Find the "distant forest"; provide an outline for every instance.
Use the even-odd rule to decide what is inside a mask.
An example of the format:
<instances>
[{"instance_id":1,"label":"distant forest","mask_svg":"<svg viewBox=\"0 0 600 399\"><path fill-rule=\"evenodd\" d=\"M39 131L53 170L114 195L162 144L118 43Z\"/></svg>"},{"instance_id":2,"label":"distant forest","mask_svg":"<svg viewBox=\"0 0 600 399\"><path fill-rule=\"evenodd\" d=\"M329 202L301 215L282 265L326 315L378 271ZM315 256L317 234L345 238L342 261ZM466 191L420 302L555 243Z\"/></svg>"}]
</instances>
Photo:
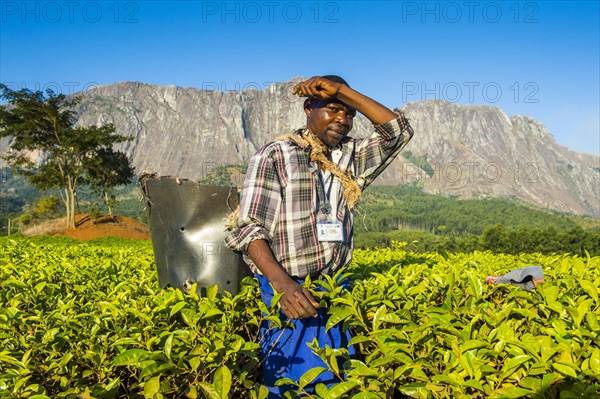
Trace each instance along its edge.
<instances>
[{"instance_id":1,"label":"distant forest","mask_svg":"<svg viewBox=\"0 0 600 399\"><path fill-rule=\"evenodd\" d=\"M515 254L525 252L558 253L570 253L586 256L586 250L591 256L600 255L600 220L589 217L577 216L535 208L516 199L498 198L463 200L445 196L428 194L415 184L395 186L374 186L367 189L355 215L356 247L368 248L390 246L392 241L407 241L411 249L417 251L433 251L466 252L481 250Z\"/></svg>"}]
</instances>

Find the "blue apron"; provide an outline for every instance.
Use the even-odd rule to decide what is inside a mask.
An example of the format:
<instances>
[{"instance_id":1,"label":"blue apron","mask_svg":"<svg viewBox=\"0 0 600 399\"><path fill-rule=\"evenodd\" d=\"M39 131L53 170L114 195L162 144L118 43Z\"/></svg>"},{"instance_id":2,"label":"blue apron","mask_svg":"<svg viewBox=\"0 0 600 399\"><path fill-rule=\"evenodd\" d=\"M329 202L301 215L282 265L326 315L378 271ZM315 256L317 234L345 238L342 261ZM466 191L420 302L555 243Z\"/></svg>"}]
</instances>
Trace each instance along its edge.
<instances>
[{"instance_id":1,"label":"blue apron","mask_svg":"<svg viewBox=\"0 0 600 399\"><path fill-rule=\"evenodd\" d=\"M264 384L268 387L270 392L269 399L281 398L286 391L295 388L289 385L275 386L276 380L286 377L296 381L307 371L315 367L328 367L307 345L316 338L320 347L347 348L351 357L355 356L355 349L347 346L352 336L349 330L343 331L341 323L326 331L326 324L329 317L326 309L318 309L318 317L290 320L280 311L280 318L285 325L288 320L296 328L271 328L270 321L264 320L261 325L260 336L261 357L264 374ZM329 387L341 381L330 371L328 370L321 374L310 384L303 389L312 394L317 383L323 383ZM261 298L266 305L270 306L274 294L273 289L266 277L256 274L260 286ZM341 285L349 289L349 281L344 281ZM341 371L344 359L339 359L339 366ZM299 284L303 284L304 279L295 279Z\"/></svg>"}]
</instances>

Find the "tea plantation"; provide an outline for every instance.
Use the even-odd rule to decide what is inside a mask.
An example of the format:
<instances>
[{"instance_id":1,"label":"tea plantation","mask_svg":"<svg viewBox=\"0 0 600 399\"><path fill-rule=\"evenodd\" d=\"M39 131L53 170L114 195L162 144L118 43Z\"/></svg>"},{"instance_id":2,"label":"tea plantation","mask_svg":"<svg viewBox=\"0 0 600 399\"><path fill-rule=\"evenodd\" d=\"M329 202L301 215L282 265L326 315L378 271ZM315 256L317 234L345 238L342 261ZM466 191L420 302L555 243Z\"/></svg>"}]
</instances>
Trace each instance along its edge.
<instances>
[{"instance_id":1,"label":"tea plantation","mask_svg":"<svg viewBox=\"0 0 600 399\"><path fill-rule=\"evenodd\" d=\"M330 325L341 323L355 332L352 342L360 352L359 358L349 359L346 351L310 345L341 380L330 389L318 384L314 398L596 398L600 391L600 326L599 321L600 257L531 254L509 255L480 252L448 254L408 252L402 243L391 248L375 250L356 250L352 267L343 271L353 282L351 293L336 284L336 278L306 283L332 315ZM259 343L258 328L264 318L279 321L276 303L271 309L260 302L256 283L248 278L237 296L217 294L216 287L207 290L206 297L159 289L151 245L148 241L105 239L85 243L63 238L12 239L0 238L0 398L265 398L267 389L260 385ZM531 292L509 285L486 285L486 275L499 275L525 265L542 265L546 280ZM294 384L297 388L289 397L301 397L304 387L324 369L315 368ZM336 358L345 359L344 369L338 369ZM325 292L313 291L317 285L325 286Z\"/></svg>"}]
</instances>

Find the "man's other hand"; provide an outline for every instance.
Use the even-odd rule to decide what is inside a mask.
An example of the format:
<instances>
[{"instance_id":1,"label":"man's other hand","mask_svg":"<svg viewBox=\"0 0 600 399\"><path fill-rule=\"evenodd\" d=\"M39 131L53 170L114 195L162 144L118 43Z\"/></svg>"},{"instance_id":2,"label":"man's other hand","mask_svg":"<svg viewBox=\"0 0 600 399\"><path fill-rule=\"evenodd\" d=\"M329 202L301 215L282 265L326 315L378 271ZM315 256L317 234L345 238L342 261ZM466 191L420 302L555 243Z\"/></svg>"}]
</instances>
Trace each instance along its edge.
<instances>
[{"instance_id":1,"label":"man's other hand","mask_svg":"<svg viewBox=\"0 0 600 399\"><path fill-rule=\"evenodd\" d=\"M289 319L298 319L312 317L316 317L319 305L309 292L303 287L295 281L288 277L282 281L272 282L274 289L279 293L284 293L279 302L282 310Z\"/></svg>"}]
</instances>

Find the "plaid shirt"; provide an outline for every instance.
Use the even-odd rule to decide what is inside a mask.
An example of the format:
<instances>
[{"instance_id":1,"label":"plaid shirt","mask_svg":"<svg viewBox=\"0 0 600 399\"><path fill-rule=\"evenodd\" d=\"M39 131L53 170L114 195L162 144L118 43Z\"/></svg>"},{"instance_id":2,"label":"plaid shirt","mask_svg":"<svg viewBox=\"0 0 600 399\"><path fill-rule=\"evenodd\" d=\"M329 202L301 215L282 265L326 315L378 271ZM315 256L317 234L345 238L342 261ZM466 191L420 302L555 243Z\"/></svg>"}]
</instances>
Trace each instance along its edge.
<instances>
[{"instance_id":1,"label":"plaid shirt","mask_svg":"<svg viewBox=\"0 0 600 399\"><path fill-rule=\"evenodd\" d=\"M301 278L311 275L331 272L350 263L353 249L353 213L347 208L340 180L328 172L320 170L315 162L310 161L309 148L303 149L290 139L269 143L260 149L250 161L240 198L240 213L237 227L225 240L226 247L244 253L244 259L254 273L261 273L247 254L248 244L254 240L263 239L267 241L276 259L289 275ZM375 127L375 131L369 138L357 139L345 137L331 154L331 160L344 171L350 168L362 191L388 166L413 136L413 131L403 115L394 120ZM340 242L319 242L317 235L317 222L326 218L321 209L320 187L324 187L333 208L332 213L343 226L344 239Z\"/></svg>"}]
</instances>

